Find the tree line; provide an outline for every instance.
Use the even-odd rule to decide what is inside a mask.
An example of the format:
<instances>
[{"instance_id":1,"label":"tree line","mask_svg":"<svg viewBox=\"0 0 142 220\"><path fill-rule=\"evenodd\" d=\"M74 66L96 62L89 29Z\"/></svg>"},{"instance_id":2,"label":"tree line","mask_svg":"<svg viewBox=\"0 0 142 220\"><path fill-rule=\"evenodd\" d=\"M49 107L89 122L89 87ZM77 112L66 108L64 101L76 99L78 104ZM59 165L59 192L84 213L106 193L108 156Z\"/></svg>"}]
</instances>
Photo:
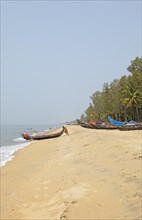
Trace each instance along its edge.
<instances>
[{"instance_id":1,"label":"tree line","mask_svg":"<svg viewBox=\"0 0 142 220\"><path fill-rule=\"evenodd\" d=\"M102 90L103 91L97 91L90 96L91 102L90 101L89 106L84 112L85 113L81 115L81 119L85 121L90 121L88 120L97 121L107 121L107 116L109 115L114 118L114 119L123 121L124 120L134 120L139 122L142 121L142 58L136 57L127 68L130 74L129 76L124 75L119 79L115 79L110 83L104 83Z\"/></svg>"}]
</instances>

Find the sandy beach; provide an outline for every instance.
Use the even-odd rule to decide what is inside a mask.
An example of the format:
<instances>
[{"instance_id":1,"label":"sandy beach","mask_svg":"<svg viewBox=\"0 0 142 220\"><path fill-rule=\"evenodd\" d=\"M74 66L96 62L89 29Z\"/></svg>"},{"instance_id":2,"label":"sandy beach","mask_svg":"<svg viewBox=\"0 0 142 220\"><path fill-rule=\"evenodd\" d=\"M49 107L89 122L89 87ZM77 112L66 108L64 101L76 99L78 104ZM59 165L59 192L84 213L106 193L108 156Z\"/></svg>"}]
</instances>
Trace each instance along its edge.
<instances>
[{"instance_id":1,"label":"sandy beach","mask_svg":"<svg viewBox=\"0 0 142 220\"><path fill-rule=\"evenodd\" d=\"M141 162L142 156L141 152L142 142L142 131L99 130L83 128L79 126L67 126L70 135L64 134L58 138L38 141L33 143L21 150L15 153L14 159L6 164L6 166L0 168L1 172L1 220L40 220L44 219L49 220L80 220L84 219L105 220L141 220Z\"/></svg>"}]
</instances>

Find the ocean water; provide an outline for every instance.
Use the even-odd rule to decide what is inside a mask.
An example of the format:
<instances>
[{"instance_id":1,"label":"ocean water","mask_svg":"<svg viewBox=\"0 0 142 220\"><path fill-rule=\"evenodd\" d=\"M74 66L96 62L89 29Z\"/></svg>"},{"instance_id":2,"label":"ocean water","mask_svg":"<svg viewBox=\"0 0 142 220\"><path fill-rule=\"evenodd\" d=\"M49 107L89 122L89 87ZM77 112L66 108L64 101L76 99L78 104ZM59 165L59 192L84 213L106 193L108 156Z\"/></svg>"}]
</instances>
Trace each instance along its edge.
<instances>
[{"instance_id":1,"label":"ocean water","mask_svg":"<svg viewBox=\"0 0 142 220\"><path fill-rule=\"evenodd\" d=\"M14 154L16 151L28 146L28 145L32 143L31 141L28 141L21 137L21 133L27 132L28 133L34 133L42 131L49 130L50 128L54 128L59 126L57 125L18 125L1 125L0 132L0 166L4 166L8 161L13 159L14 158Z\"/></svg>"}]
</instances>

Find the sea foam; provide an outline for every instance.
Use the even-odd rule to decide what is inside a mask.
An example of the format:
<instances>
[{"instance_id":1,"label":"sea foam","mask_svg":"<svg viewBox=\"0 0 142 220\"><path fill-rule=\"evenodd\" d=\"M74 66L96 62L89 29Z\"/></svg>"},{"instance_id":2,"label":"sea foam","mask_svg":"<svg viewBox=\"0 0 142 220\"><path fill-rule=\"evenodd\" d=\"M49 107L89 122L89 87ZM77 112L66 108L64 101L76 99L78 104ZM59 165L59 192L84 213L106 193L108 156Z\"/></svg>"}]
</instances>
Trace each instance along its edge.
<instances>
[{"instance_id":1,"label":"sea foam","mask_svg":"<svg viewBox=\"0 0 142 220\"><path fill-rule=\"evenodd\" d=\"M13 159L14 155L15 152L29 145L31 142L26 143L20 144L8 146L1 146L0 149L0 166L4 166L7 162Z\"/></svg>"}]
</instances>

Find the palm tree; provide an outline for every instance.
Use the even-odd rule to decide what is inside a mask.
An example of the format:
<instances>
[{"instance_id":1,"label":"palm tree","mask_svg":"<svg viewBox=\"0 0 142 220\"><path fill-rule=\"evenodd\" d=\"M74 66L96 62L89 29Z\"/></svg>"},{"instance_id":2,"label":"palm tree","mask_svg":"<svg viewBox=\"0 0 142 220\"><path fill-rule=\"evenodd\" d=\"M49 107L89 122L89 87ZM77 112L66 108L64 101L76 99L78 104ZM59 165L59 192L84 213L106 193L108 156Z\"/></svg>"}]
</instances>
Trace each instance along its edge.
<instances>
[{"instance_id":1,"label":"palm tree","mask_svg":"<svg viewBox=\"0 0 142 220\"><path fill-rule=\"evenodd\" d=\"M134 109L133 111L134 107L136 110L137 118L139 121L138 105L139 102L141 101L140 96L140 91L129 84L130 85L127 85L125 89L122 92L122 96L121 100L123 105L125 106L126 110L129 108L131 108L131 112L133 116Z\"/></svg>"}]
</instances>

